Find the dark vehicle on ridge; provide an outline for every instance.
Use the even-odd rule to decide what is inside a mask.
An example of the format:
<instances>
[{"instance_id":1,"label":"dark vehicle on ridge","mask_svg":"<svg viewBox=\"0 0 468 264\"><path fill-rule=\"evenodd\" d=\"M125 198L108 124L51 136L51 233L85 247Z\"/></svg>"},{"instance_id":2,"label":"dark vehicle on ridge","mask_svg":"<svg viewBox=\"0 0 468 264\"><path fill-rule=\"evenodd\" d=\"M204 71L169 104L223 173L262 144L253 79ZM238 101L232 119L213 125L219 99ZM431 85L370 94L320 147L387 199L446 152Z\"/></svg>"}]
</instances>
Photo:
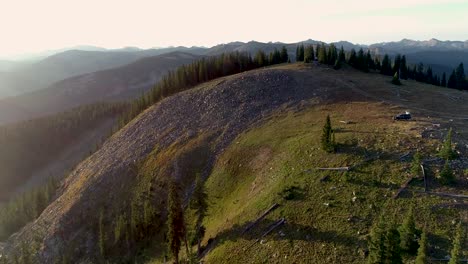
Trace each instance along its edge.
<instances>
[{"instance_id":1,"label":"dark vehicle on ridge","mask_svg":"<svg viewBox=\"0 0 468 264\"><path fill-rule=\"evenodd\" d=\"M411 119L411 115L410 112L406 111L405 113L399 114L395 116L394 115L394 120L409 120Z\"/></svg>"}]
</instances>

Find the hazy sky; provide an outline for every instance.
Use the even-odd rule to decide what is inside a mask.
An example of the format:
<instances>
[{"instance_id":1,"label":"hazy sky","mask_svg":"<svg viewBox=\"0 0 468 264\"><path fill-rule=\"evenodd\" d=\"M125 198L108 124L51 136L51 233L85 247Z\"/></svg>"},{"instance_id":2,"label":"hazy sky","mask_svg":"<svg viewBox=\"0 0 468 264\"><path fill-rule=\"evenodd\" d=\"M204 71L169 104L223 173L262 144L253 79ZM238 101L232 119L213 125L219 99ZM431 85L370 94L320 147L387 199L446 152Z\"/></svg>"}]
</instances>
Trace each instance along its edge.
<instances>
[{"instance_id":1,"label":"hazy sky","mask_svg":"<svg viewBox=\"0 0 468 264\"><path fill-rule=\"evenodd\" d=\"M62 0L0 0L0 55L6 55L60 48L78 45L94 45L109 48L116 48L126 46L136 46L144 48L176 45L195 46L207 46L239 40L244 41L256 40L265 42L272 41L295 42L311 38L327 42L343 40L364 44L379 42L400 40L406 38L421 40L436 38L443 40L468 40L468 0L368 0L364 1L352 0L239 0L233 1L211 0Z\"/></svg>"}]
</instances>

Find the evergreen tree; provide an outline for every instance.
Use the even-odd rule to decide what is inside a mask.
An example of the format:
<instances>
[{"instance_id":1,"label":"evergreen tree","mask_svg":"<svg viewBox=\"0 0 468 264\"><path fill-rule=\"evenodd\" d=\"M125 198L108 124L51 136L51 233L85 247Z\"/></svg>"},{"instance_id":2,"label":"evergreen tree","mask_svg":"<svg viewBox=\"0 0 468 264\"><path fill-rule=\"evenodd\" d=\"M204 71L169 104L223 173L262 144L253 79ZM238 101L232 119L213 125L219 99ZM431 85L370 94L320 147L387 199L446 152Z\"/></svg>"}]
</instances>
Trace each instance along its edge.
<instances>
[{"instance_id":1,"label":"evergreen tree","mask_svg":"<svg viewBox=\"0 0 468 264\"><path fill-rule=\"evenodd\" d=\"M348 64L353 67L357 67L357 57L356 52L353 48L350 53L349 59L348 60Z\"/></svg>"},{"instance_id":2,"label":"evergreen tree","mask_svg":"<svg viewBox=\"0 0 468 264\"><path fill-rule=\"evenodd\" d=\"M396 73L400 74L401 59L401 55L399 54L398 53L395 57L393 66L392 71L392 73Z\"/></svg>"},{"instance_id":3,"label":"evergreen tree","mask_svg":"<svg viewBox=\"0 0 468 264\"><path fill-rule=\"evenodd\" d=\"M427 239L427 235L425 231L422 232L421 238L419 242L419 246L417 255L416 259L415 264L425 264L428 262L427 253L427 243L428 245Z\"/></svg>"},{"instance_id":4,"label":"evergreen tree","mask_svg":"<svg viewBox=\"0 0 468 264\"><path fill-rule=\"evenodd\" d=\"M460 221L457 226L456 233L454 240L453 240L451 253L450 260L447 264L459 264L462 257L462 245L464 237L464 231L462 226L462 222Z\"/></svg>"},{"instance_id":5,"label":"evergreen tree","mask_svg":"<svg viewBox=\"0 0 468 264\"><path fill-rule=\"evenodd\" d=\"M381 74L386 75L392 76L393 75L391 65L391 60L390 60L388 55L386 53L382 61L381 68Z\"/></svg>"},{"instance_id":6,"label":"evergreen tree","mask_svg":"<svg viewBox=\"0 0 468 264\"><path fill-rule=\"evenodd\" d=\"M417 67L417 68L415 76L415 80L419 82L424 82L425 80L424 66L423 63L419 63Z\"/></svg>"},{"instance_id":7,"label":"evergreen tree","mask_svg":"<svg viewBox=\"0 0 468 264\"><path fill-rule=\"evenodd\" d=\"M336 60L338 59L338 53L335 45L334 44L330 44L328 51L327 60L329 65L334 65Z\"/></svg>"},{"instance_id":8,"label":"evergreen tree","mask_svg":"<svg viewBox=\"0 0 468 264\"><path fill-rule=\"evenodd\" d=\"M267 66L268 64L268 60L265 53L261 50L258 50L256 54L254 60L255 64L259 65L257 66L260 67Z\"/></svg>"},{"instance_id":9,"label":"evergreen tree","mask_svg":"<svg viewBox=\"0 0 468 264\"><path fill-rule=\"evenodd\" d=\"M322 43L319 50L317 52L318 62L322 64L326 64L328 63L327 56L327 50L325 44Z\"/></svg>"},{"instance_id":10,"label":"evergreen tree","mask_svg":"<svg viewBox=\"0 0 468 264\"><path fill-rule=\"evenodd\" d=\"M447 82L447 87L450 88L456 88L457 86L457 80L455 70L453 70Z\"/></svg>"},{"instance_id":11,"label":"evergreen tree","mask_svg":"<svg viewBox=\"0 0 468 264\"><path fill-rule=\"evenodd\" d=\"M202 221L206 214L208 205L206 201L207 197L202 179L198 173L195 182L195 188L192 197L190 201L190 207L195 210L196 218L197 216L196 225L196 231L197 245L198 257L201 253L201 240L203 237L204 229L202 225Z\"/></svg>"},{"instance_id":12,"label":"evergreen tree","mask_svg":"<svg viewBox=\"0 0 468 264\"><path fill-rule=\"evenodd\" d=\"M369 246L368 244L369 250L368 264L376 264L383 263L386 255L385 232L385 221L383 215L381 215L377 223L372 229L370 233Z\"/></svg>"},{"instance_id":13,"label":"evergreen tree","mask_svg":"<svg viewBox=\"0 0 468 264\"><path fill-rule=\"evenodd\" d=\"M400 239L401 241L400 246L403 251L408 253L411 254L415 254L418 248L418 240L419 230L417 230L415 223L413 211L413 207L410 207L410 209L407 215L402 224L398 229L400 235Z\"/></svg>"},{"instance_id":14,"label":"evergreen tree","mask_svg":"<svg viewBox=\"0 0 468 264\"><path fill-rule=\"evenodd\" d=\"M451 168L448 160L446 160L446 161L443 168L440 173L439 178L441 182L441 183L446 185L448 184L452 184L455 180L452 169Z\"/></svg>"},{"instance_id":15,"label":"evergreen tree","mask_svg":"<svg viewBox=\"0 0 468 264\"><path fill-rule=\"evenodd\" d=\"M341 46L339 53L338 60L339 58L339 62L345 62L346 60L346 58L343 46Z\"/></svg>"},{"instance_id":16,"label":"evergreen tree","mask_svg":"<svg viewBox=\"0 0 468 264\"><path fill-rule=\"evenodd\" d=\"M452 128L450 128L448 132L442 147L441 148L438 154L438 156L447 160L452 160L456 158L457 157L457 153L454 150L452 146Z\"/></svg>"},{"instance_id":17,"label":"evergreen tree","mask_svg":"<svg viewBox=\"0 0 468 264\"><path fill-rule=\"evenodd\" d=\"M442 77L441 81L440 86L445 87L447 87L446 73L444 72L442 76Z\"/></svg>"},{"instance_id":18,"label":"evergreen tree","mask_svg":"<svg viewBox=\"0 0 468 264\"><path fill-rule=\"evenodd\" d=\"M181 202L179 194L179 188L177 184L174 179L170 181L169 185L168 200L168 232L167 236L169 241L169 248L172 254L175 259L175 263L178 264L179 262L179 252L183 241L185 237L186 229L185 230L184 215Z\"/></svg>"},{"instance_id":19,"label":"evergreen tree","mask_svg":"<svg viewBox=\"0 0 468 264\"><path fill-rule=\"evenodd\" d=\"M408 79L408 69L406 61L406 57L404 54L401 58L400 67L400 78L406 80Z\"/></svg>"},{"instance_id":20,"label":"evergreen tree","mask_svg":"<svg viewBox=\"0 0 468 264\"><path fill-rule=\"evenodd\" d=\"M298 46L296 54L296 62L300 62L304 61L304 45L302 44Z\"/></svg>"},{"instance_id":21,"label":"evergreen tree","mask_svg":"<svg viewBox=\"0 0 468 264\"><path fill-rule=\"evenodd\" d=\"M285 46L282 46L281 52L280 55L281 62L284 63L288 62L288 58L289 59L287 50Z\"/></svg>"},{"instance_id":22,"label":"evergreen tree","mask_svg":"<svg viewBox=\"0 0 468 264\"><path fill-rule=\"evenodd\" d=\"M432 67L429 66L426 70L425 79L426 83L430 84L434 84L434 78L433 74Z\"/></svg>"},{"instance_id":23,"label":"evergreen tree","mask_svg":"<svg viewBox=\"0 0 468 264\"><path fill-rule=\"evenodd\" d=\"M380 59L377 57L375 57L374 61L375 69L379 71L381 71L381 66Z\"/></svg>"},{"instance_id":24,"label":"evergreen tree","mask_svg":"<svg viewBox=\"0 0 468 264\"><path fill-rule=\"evenodd\" d=\"M311 45L310 45L306 47L304 53L304 61L305 63L309 63L313 61L315 57L314 52L313 46Z\"/></svg>"},{"instance_id":25,"label":"evergreen tree","mask_svg":"<svg viewBox=\"0 0 468 264\"><path fill-rule=\"evenodd\" d=\"M384 261L383 263L396 264L401 264L403 263L401 254L400 241L400 237L399 233L396 228L391 227L393 228L388 229L386 233L385 240L385 251L386 249Z\"/></svg>"},{"instance_id":26,"label":"evergreen tree","mask_svg":"<svg viewBox=\"0 0 468 264\"><path fill-rule=\"evenodd\" d=\"M322 133L321 140L322 149L330 153L335 151L335 142L333 142L333 130L331 124L330 116L328 114L324 125Z\"/></svg>"},{"instance_id":27,"label":"evergreen tree","mask_svg":"<svg viewBox=\"0 0 468 264\"><path fill-rule=\"evenodd\" d=\"M357 58L357 68L362 71L367 72L368 72L368 67L366 57L364 56L364 52L362 48L358 51Z\"/></svg>"},{"instance_id":28,"label":"evergreen tree","mask_svg":"<svg viewBox=\"0 0 468 264\"><path fill-rule=\"evenodd\" d=\"M467 83L465 74L464 67L463 63L460 63L456 69L455 72L456 84L456 88L462 90L467 88L466 82Z\"/></svg>"}]
</instances>

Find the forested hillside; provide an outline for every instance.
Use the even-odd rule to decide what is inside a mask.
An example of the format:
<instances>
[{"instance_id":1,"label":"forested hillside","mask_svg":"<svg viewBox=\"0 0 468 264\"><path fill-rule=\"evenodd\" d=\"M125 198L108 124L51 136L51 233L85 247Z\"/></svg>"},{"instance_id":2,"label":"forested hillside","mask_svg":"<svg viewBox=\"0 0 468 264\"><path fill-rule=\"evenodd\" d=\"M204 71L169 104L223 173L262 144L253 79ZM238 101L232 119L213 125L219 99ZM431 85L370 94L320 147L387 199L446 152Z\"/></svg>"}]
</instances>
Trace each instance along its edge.
<instances>
[{"instance_id":1,"label":"forested hillside","mask_svg":"<svg viewBox=\"0 0 468 264\"><path fill-rule=\"evenodd\" d=\"M0 126L0 200L5 201L15 193L20 186L24 184L44 167L60 157L66 149L78 142L85 135L87 131L91 131L107 120L112 119L116 121L118 117L126 108L126 104L106 104L100 103L98 104L84 106L59 114L55 115L8 125ZM64 175L49 175L53 177L61 178ZM96 146L85 146L91 150Z\"/></svg>"}]
</instances>

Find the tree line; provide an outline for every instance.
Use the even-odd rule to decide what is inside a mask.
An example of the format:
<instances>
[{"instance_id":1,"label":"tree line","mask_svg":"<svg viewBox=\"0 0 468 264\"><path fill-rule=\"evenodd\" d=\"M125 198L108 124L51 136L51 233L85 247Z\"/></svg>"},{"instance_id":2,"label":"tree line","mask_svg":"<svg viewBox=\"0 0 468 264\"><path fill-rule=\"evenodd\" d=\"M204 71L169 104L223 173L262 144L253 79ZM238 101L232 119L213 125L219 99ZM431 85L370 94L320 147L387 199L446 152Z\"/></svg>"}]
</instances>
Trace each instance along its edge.
<instances>
[{"instance_id":1,"label":"tree line","mask_svg":"<svg viewBox=\"0 0 468 264\"><path fill-rule=\"evenodd\" d=\"M452 88L462 90L468 90L468 83L465 72L463 63L460 63L451 73L448 77L444 72L441 77L434 73L431 66L426 66L422 63L414 65L408 65L405 55L396 54L393 61L387 53L381 58L378 56L372 56L369 49L365 52L362 48L357 51L354 49L346 53L342 47L338 50L334 44L331 44L327 47L324 43L316 45L315 50L313 45L304 46L303 44L296 47L296 62L302 62L309 63L315 60L320 63L330 65L339 68L342 63L346 63L357 69L365 72L376 71L384 75L393 76L396 74L399 79L410 79L438 86Z\"/></svg>"},{"instance_id":2,"label":"tree line","mask_svg":"<svg viewBox=\"0 0 468 264\"><path fill-rule=\"evenodd\" d=\"M243 72L262 67L283 63L290 62L286 47L284 45L281 50L276 49L268 55L260 49L253 57L248 53L238 52L230 53L226 53L216 56L201 59L190 64L181 66L175 70L168 72L152 89L133 101L129 111L122 115L120 119L120 127L126 124L144 110L164 98L185 90L189 89L201 83L209 81L218 78Z\"/></svg>"}]
</instances>

